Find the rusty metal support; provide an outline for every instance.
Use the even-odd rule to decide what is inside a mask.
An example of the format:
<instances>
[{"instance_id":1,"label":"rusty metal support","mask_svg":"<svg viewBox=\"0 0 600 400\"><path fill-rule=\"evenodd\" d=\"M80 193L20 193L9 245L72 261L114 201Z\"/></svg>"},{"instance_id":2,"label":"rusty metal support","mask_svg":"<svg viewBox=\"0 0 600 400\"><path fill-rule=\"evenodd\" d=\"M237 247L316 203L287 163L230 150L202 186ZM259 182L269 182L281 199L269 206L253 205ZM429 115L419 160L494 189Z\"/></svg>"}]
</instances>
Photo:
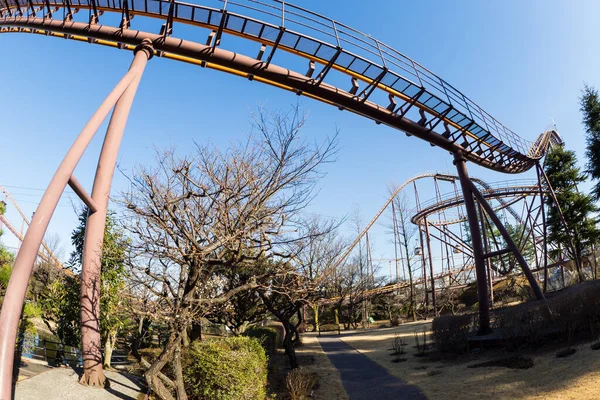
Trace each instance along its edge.
<instances>
[{"instance_id":1,"label":"rusty metal support","mask_svg":"<svg viewBox=\"0 0 600 400\"><path fill-rule=\"evenodd\" d=\"M527 263L519 249L510 235L492 208L472 182L469 182L470 189L473 194L500 232L508 246L512 251L517 261L520 265L535 295L538 300L545 300L545 297L530 269Z\"/></svg>"},{"instance_id":2,"label":"rusty metal support","mask_svg":"<svg viewBox=\"0 0 600 400\"><path fill-rule=\"evenodd\" d=\"M153 55L152 43L147 41L136 48L134 59L129 70L137 71L133 80L116 103L107 131L98 163L92 193L92 198L97 207L97 211L88 215L84 244L81 286L81 328L82 342L83 372L80 382L92 386L104 386L105 378L102 369L102 360L100 330L100 280L102 248L110 190L119 148L129 113L140 81L147 62Z\"/></svg>"},{"instance_id":3,"label":"rusty metal support","mask_svg":"<svg viewBox=\"0 0 600 400\"><path fill-rule=\"evenodd\" d=\"M67 153L53 177L40 202L32 219L14 263L10 280L8 284L0 314L0 399L10 399L12 394L12 375L15 347L18 325L28 283L39 248L46 230L60 198L71 177L73 172L85 150L106 117L139 72L137 68L129 70L106 98L85 126Z\"/></svg>"},{"instance_id":4,"label":"rusty metal support","mask_svg":"<svg viewBox=\"0 0 600 400\"><path fill-rule=\"evenodd\" d=\"M493 287L493 281L490 255L489 254L489 246L485 221L481 204L479 204L478 210L479 212L482 234L484 249L484 255L487 271L490 299L492 306L494 302Z\"/></svg>"},{"instance_id":5,"label":"rusty metal support","mask_svg":"<svg viewBox=\"0 0 600 400\"><path fill-rule=\"evenodd\" d=\"M427 219L425 219L425 232L428 251L430 270L431 287L432 293L432 304L435 316L438 316L436 304L435 285L435 280L433 264L433 259L431 245L430 236L429 232Z\"/></svg>"},{"instance_id":6,"label":"rusty metal support","mask_svg":"<svg viewBox=\"0 0 600 400\"><path fill-rule=\"evenodd\" d=\"M425 252L423 234L423 230L421 226L419 226L419 232L421 252L422 264L422 276L424 288L425 296L424 300L425 304L426 314L428 317L429 309L429 296L427 280L427 264Z\"/></svg>"},{"instance_id":7,"label":"rusty metal support","mask_svg":"<svg viewBox=\"0 0 600 400\"><path fill-rule=\"evenodd\" d=\"M484 257L481 233L479 227L475 203L473 197L472 186L466 167L466 160L460 151L454 154L454 163L457 169L458 174L463 194L471 236L472 245L476 274L479 314L479 329L478 334L483 335L490 333L490 313L489 296L486 275L486 267L484 261Z\"/></svg>"}]
</instances>

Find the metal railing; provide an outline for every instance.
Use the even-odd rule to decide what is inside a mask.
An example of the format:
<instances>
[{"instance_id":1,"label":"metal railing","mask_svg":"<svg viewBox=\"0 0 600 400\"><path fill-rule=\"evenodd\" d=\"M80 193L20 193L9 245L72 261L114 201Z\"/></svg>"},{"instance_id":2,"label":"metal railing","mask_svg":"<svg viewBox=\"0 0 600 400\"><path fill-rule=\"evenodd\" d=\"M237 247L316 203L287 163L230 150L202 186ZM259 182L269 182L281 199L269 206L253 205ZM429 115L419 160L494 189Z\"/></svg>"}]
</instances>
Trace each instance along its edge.
<instances>
[{"instance_id":1,"label":"metal railing","mask_svg":"<svg viewBox=\"0 0 600 400\"><path fill-rule=\"evenodd\" d=\"M41 338L37 335L26 334L19 337L17 345L22 348L21 353L22 357L33 359L46 362L51 365L67 365L75 367L81 366L83 362L81 352L79 348L54 341ZM125 366L131 364L128 360L128 355L115 351L111 357L111 365L115 367Z\"/></svg>"},{"instance_id":2,"label":"metal railing","mask_svg":"<svg viewBox=\"0 0 600 400\"><path fill-rule=\"evenodd\" d=\"M428 69L384 43L347 25L304 8L279 0L206 0L202 2L213 6L166 0L5 0L0 6L4 18L15 15L38 15L46 17L53 7L74 10L83 8L95 13L102 11L124 12L168 20L173 22L204 26L216 32L219 40L222 32L231 33L272 46L268 62L277 48L293 52L326 65L317 81L321 82L331 67L344 72L352 77L365 81L368 85L361 94L364 99L369 97L373 88L381 89L405 102L403 111L399 106L399 114L403 115L414 105L437 118L453 126L459 137L452 137L452 141L463 147L467 153L479 153L473 159L489 167L497 164L499 169L511 172L526 170L532 166L531 160L539 159L543 155L548 144L560 139L544 134L532 142L522 138L509 129L454 87ZM213 46L217 45L215 38Z\"/></svg>"}]
</instances>

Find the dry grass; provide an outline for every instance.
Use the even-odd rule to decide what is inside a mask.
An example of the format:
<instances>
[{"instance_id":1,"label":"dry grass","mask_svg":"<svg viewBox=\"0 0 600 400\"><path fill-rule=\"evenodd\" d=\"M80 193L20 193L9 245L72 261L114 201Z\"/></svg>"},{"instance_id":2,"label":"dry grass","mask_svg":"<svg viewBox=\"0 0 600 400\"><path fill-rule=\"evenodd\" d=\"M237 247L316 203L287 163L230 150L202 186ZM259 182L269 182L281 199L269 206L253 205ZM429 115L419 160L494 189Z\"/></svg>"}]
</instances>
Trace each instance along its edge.
<instances>
[{"instance_id":1,"label":"dry grass","mask_svg":"<svg viewBox=\"0 0 600 400\"><path fill-rule=\"evenodd\" d=\"M567 358L557 359L554 351L528 355L534 360L534 367L525 370L499 367L467 368L475 363L488 361L508 355L489 352L464 356L454 361L446 360L433 361L412 356L416 351L414 337L414 330L422 332L423 328L430 329L430 322L409 323L393 328L377 330L341 338L347 343L365 355L386 368L394 375L411 384L417 385L430 400L454 398L459 392L461 400L488 398L493 399L559 400L574 399L586 400L600 399L600 359L597 352L591 350L589 343L578 346L575 354ZM407 342L407 362L395 364L389 350L396 333Z\"/></svg>"},{"instance_id":2,"label":"dry grass","mask_svg":"<svg viewBox=\"0 0 600 400\"><path fill-rule=\"evenodd\" d=\"M319 379L317 387L316 387L312 398L318 400L346 400L348 397L343 387L339 372L331 363L323 351L314 334L305 334L302 338L303 345L296 349L297 355L311 355L315 361L310 365L304 366L305 371L316 373Z\"/></svg>"}]
</instances>

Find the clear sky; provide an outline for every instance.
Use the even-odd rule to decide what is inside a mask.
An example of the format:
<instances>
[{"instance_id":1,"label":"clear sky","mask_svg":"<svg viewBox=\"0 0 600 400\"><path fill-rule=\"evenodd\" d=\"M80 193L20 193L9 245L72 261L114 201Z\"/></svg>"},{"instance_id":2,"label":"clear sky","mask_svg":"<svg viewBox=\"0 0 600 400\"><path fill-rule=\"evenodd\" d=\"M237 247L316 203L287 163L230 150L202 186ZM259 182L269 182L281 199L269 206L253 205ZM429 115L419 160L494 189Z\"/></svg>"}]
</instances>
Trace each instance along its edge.
<instances>
[{"instance_id":1,"label":"clear sky","mask_svg":"<svg viewBox=\"0 0 600 400\"><path fill-rule=\"evenodd\" d=\"M564 1L553 0L457 1L312 0L296 3L316 12L326 15L379 39L417 61L449 82L518 134L530 140L549 127L554 120L568 147L576 151L583 165L585 141L577 97L585 82L600 88L600 49L597 41L600 3L594 0ZM0 35L2 85L0 91L0 183L10 190L28 215L32 214L55 170L71 143L113 85L119 80L131 61L131 53L94 45L29 34L11 33ZM211 141L222 147L248 133L249 110L262 103L269 108L284 108L297 102L297 96L275 88L222 73L155 57L149 62L132 109L119 158L119 167L126 172L140 163L149 164L156 149L174 146L182 153L188 153L194 141ZM340 130L340 150L337 163L326 166L327 175L309 212L342 218L358 207L365 221L369 221L386 199L387 187L392 182L399 184L419 173L454 171L450 155L424 142L352 114L307 98L300 98L300 105L310 114L305 134L317 140ZM79 203L69 191L60 203L49 230L61 236L65 258L70 250L70 233L77 221L72 206ZM90 191L101 140L99 135L85 155L76 172L78 178ZM384 226L378 226L373 233L374 257L392 257ZM470 174L492 182L517 178L470 165ZM133 19L133 28L159 31L160 23ZM113 194L127 188L125 179L117 172ZM20 219L10 207L7 217L20 228ZM16 240L8 233L1 239L5 245L16 246ZM174 36L180 32L194 36L194 31L175 25ZM423 188L422 200L434 196L430 188ZM518 177L533 177L529 172ZM204 5L204 0L191 0Z\"/></svg>"}]
</instances>

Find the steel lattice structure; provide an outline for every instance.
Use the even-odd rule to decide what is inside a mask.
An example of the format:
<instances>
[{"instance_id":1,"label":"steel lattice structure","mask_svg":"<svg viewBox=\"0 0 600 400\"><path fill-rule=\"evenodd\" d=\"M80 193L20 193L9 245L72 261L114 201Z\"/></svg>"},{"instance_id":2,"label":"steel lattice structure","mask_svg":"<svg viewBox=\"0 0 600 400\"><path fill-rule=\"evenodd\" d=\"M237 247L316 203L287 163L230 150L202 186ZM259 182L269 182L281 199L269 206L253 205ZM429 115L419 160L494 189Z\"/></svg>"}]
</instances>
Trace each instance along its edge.
<instances>
[{"instance_id":1,"label":"steel lattice structure","mask_svg":"<svg viewBox=\"0 0 600 400\"><path fill-rule=\"evenodd\" d=\"M269 1L248 0L224 1L221 9L178 1L146 0L1 0L0 5L0 32L27 32L83 41L132 50L146 38L151 40L156 53L164 57L209 67L273 85L335 105L418 137L453 153L460 150L468 160L496 171L518 173L530 169L552 143L561 142L556 131L546 131L532 143L517 135L448 83L427 69L391 47L346 25L303 8L277 0ZM210 29L205 44L172 37L175 22ZM307 73L294 72L297 66L277 66L272 63L273 55L281 49L306 59ZM130 29L132 16L143 16L165 21L158 35ZM228 51L223 34L233 35L247 40L257 56L251 57ZM340 71L348 77L350 90L326 83L326 79L331 70ZM123 17L119 27L100 25L101 13L117 13ZM81 9L89 10L89 21L74 22L74 14ZM389 101L385 103L374 100L376 91L383 91ZM316 73L316 64L320 64L320 72ZM366 85L361 90L359 81Z\"/></svg>"}]
</instances>

